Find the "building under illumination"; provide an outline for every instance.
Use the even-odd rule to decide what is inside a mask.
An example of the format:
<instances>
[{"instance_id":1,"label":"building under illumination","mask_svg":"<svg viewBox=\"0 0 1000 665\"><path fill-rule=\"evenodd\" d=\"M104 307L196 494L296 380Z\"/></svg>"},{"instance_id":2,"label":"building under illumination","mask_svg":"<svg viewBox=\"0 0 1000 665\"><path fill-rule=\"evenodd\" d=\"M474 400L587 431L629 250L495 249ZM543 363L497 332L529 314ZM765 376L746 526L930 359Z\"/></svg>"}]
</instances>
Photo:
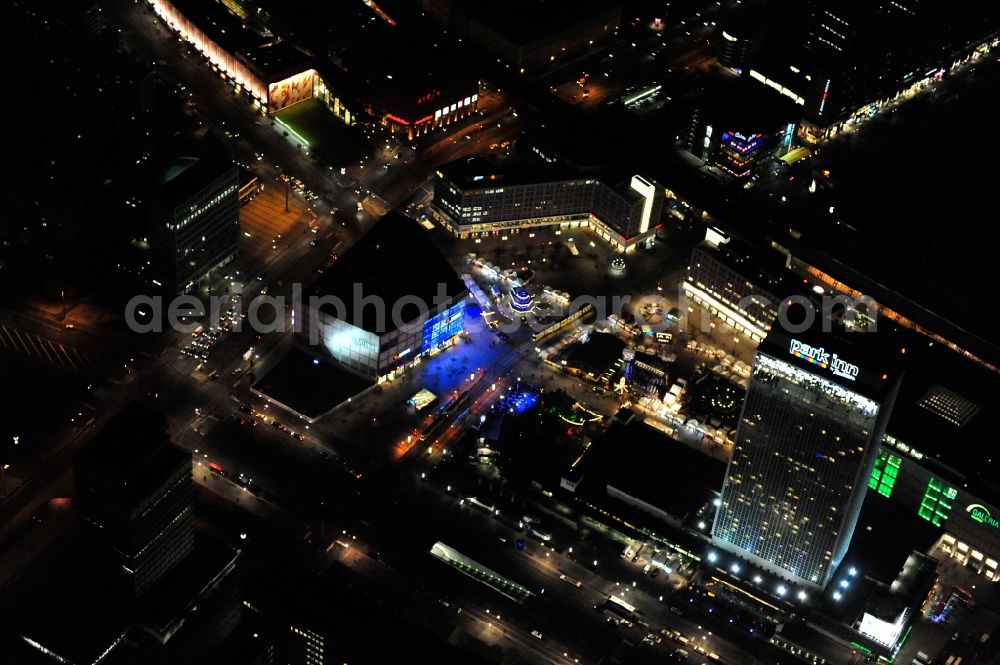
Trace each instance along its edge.
<instances>
[{"instance_id":1,"label":"building under illumination","mask_svg":"<svg viewBox=\"0 0 1000 665\"><path fill-rule=\"evenodd\" d=\"M81 515L106 560L114 565L128 593L141 597L192 552L195 546L194 495L191 454L172 445L167 432L167 422L163 416L134 403L112 419L103 430L75 458L76 501Z\"/></svg>"},{"instance_id":2,"label":"building under illumination","mask_svg":"<svg viewBox=\"0 0 1000 665\"><path fill-rule=\"evenodd\" d=\"M778 152L782 155L789 150L795 137L801 112L793 101L775 92L752 84L740 77L715 84L699 100L692 114L685 147L690 153L735 178L747 178L754 174L757 164Z\"/></svg>"},{"instance_id":3,"label":"building under illumination","mask_svg":"<svg viewBox=\"0 0 1000 665\"><path fill-rule=\"evenodd\" d=\"M818 327L795 334L773 329L757 351L722 494L722 500L712 530L713 541L719 546L791 582L823 588L847 552L898 388L897 376L886 358L880 355L883 333L832 334L820 332Z\"/></svg>"},{"instance_id":4,"label":"building under illumination","mask_svg":"<svg viewBox=\"0 0 1000 665\"><path fill-rule=\"evenodd\" d=\"M783 256L775 252L761 251L717 228L711 227L706 230L706 239L694 248L682 287L685 297L703 307L709 313L757 342L763 340L777 316L778 307L783 299L801 291L801 283L783 264Z\"/></svg>"},{"instance_id":5,"label":"building under illumination","mask_svg":"<svg viewBox=\"0 0 1000 665\"><path fill-rule=\"evenodd\" d=\"M429 239L425 230L415 221L401 213L391 212L385 216L335 263L312 287L309 313L310 336L315 335L322 350L347 369L367 379L382 380L394 376L424 356L436 353L452 344L463 331L469 292L465 284Z\"/></svg>"},{"instance_id":6,"label":"building under illumination","mask_svg":"<svg viewBox=\"0 0 1000 665\"><path fill-rule=\"evenodd\" d=\"M620 181L600 178L595 175L584 175L571 168L553 164L540 164L515 170L505 169L478 157L467 157L445 165L437 172L433 206L446 226L462 239L480 233L509 229L513 231L546 225L557 225L568 228L588 226L598 235L620 250L627 250L652 237L659 227L666 192L661 185L639 174Z\"/></svg>"},{"instance_id":7,"label":"building under illumination","mask_svg":"<svg viewBox=\"0 0 1000 665\"><path fill-rule=\"evenodd\" d=\"M148 0L154 10L179 37L187 42L240 93L245 95L254 107L271 114L308 99L317 99L338 118L347 124L354 124L354 114L317 71L318 62L303 51L273 35L265 35L248 28L244 18L230 12L235 3L201 2L194 0Z\"/></svg>"},{"instance_id":8,"label":"building under illumination","mask_svg":"<svg viewBox=\"0 0 1000 665\"><path fill-rule=\"evenodd\" d=\"M228 157L212 155L198 159L189 157L178 159L157 172L152 186L145 225L135 244L142 250L139 271L142 280L169 293L188 292L213 270L230 262L237 255L240 231L239 222L239 169Z\"/></svg>"}]
</instances>

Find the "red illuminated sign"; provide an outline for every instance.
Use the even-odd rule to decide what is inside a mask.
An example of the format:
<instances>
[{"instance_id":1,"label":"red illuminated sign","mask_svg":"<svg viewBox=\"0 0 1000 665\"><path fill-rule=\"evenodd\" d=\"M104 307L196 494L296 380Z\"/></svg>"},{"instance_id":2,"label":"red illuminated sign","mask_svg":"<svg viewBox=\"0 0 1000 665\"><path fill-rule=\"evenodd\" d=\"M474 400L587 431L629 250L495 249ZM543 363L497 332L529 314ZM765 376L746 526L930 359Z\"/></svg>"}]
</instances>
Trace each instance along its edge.
<instances>
[{"instance_id":1,"label":"red illuminated sign","mask_svg":"<svg viewBox=\"0 0 1000 665\"><path fill-rule=\"evenodd\" d=\"M429 101L441 95L441 90L434 90L422 96L417 99L417 104L421 104Z\"/></svg>"}]
</instances>

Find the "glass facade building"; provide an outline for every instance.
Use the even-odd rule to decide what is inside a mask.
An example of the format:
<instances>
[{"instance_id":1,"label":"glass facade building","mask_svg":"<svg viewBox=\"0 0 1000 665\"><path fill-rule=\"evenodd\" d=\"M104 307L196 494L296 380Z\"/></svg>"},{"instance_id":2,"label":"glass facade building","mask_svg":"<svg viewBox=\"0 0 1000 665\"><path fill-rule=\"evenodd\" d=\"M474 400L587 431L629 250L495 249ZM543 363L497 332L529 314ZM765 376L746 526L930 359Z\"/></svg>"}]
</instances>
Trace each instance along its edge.
<instances>
[{"instance_id":1,"label":"glass facade building","mask_svg":"<svg viewBox=\"0 0 1000 665\"><path fill-rule=\"evenodd\" d=\"M318 343L324 351L344 367L374 382L390 378L425 355L432 354L452 344L463 331L470 290L429 239L425 230L412 219L394 211L384 217L337 261L312 287L308 314L310 343Z\"/></svg>"},{"instance_id":2,"label":"glass facade building","mask_svg":"<svg viewBox=\"0 0 1000 665\"><path fill-rule=\"evenodd\" d=\"M821 353L809 355L797 350L796 341L772 333L757 353L712 534L718 545L794 582L823 587L846 552L876 461L890 405L858 386L847 386L858 379L836 380L837 356L827 362L822 348L808 347ZM875 484L891 492L892 460L884 459Z\"/></svg>"}]
</instances>

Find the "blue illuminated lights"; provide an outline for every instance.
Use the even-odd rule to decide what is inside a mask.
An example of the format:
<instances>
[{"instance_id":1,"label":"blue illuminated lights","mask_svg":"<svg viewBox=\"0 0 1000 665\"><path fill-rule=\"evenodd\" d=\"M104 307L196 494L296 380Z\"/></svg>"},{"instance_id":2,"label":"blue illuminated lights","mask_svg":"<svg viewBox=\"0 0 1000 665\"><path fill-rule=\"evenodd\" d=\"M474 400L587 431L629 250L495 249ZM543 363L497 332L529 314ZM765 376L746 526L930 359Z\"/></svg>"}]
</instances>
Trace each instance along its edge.
<instances>
[{"instance_id":1,"label":"blue illuminated lights","mask_svg":"<svg viewBox=\"0 0 1000 665\"><path fill-rule=\"evenodd\" d=\"M768 136L760 133L748 135L729 131L724 131L720 139L721 149L717 165L735 177L745 177L750 174L752 166L760 156L761 150L768 142Z\"/></svg>"},{"instance_id":2,"label":"blue illuminated lights","mask_svg":"<svg viewBox=\"0 0 1000 665\"><path fill-rule=\"evenodd\" d=\"M741 154L745 155L754 151L760 148L766 140L766 136L760 133L748 136L738 133L733 133L728 131L723 133L721 141L724 145Z\"/></svg>"},{"instance_id":3,"label":"blue illuminated lights","mask_svg":"<svg viewBox=\"0 0 1000 665\"><path fill-rule=\"evenodd\" d=\"M511 290L511 296L512 308L516 311L524 313L530 311L533 306L533 297L523 288L516 288Z\"/></svg>"},{"instance_id":4,"label":"blue illuminated lights","mask_svg":"<svg viewBox=\"0 0 1000 665\"><path fill-rule=\"evenodd\" d=\"M463 301L458 303L429 319L423 325L421 353L426 352L446 342L463 331L465 310L466 303Z\"/></svg>"},{"instance_id":5,"label":"blue illuminated lights","mask_svg":"<svg viewBox=\"0 0 1000 665\"><path fill-rule=\"evenodd\" d=\"M530 391L517 391L509 394L501 400L498 406L501 410L515 415L519 415L529 411L537 405L539 400L538 394Z\"/></svg>"}]
</instances>

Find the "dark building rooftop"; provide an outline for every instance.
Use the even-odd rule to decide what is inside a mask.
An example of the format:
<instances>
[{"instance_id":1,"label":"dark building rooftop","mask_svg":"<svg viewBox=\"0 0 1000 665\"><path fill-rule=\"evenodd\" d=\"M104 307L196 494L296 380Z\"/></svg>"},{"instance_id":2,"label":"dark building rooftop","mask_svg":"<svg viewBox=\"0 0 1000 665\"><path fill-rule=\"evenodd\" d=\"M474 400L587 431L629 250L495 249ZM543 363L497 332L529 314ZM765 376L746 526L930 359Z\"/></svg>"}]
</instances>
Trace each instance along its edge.
<instances>
[{"instance_id":1,"label":"dark building rooftop","mask_svg":"<svg viewBox=\"0 0 1000 665\"><path fill-rule=\"evenodd\" d=\"M482 157L470 156L456 160L441 166L438 170L447 178L464 190L487 189L497 187L537 184L573 180L598 180L614 189L618 193L633 200L639 199L643 196L628 185L630 176L624 172L606 168L577 168L564 163L524 162L512 166L492 164Z\"/></svg>"},{"instance_id":2,"label":"dark building rooftop","mask_svg":"<svg viewBox=\"0 0 1000 665\"><path fill-rule=\"evenodd\" d=\"M293 347L290 352L253 384L253 389L260 392L297 413L311 419L317 418L343 402L370 387L372 383L330 361L316 357L297 347Z\"/></svg>"},{"instance_id":3,"label":"dark building rooftop","mask_svg":"<svg viewBox=\"0 0 1000 665\"><path fill-rule=\"evenodd\" d=\"M450 619L455 614L446 610L435 600L417 617L409 615L406 607L415 601L398 588L386 590L389 595L381 598L371 592L371 583L366 577L363 581L352 571L329 571L323 574L312 574L301 571L299 566L286 562L275 566L247 588L245 600L260 619L287 635L290 628L305 629L322 636L324 662L364 662L377 663L398 661L400 644L416 654L433 654L435 662L444 665L458 665L470 662L456 648L447 643L421 622L432 623L443 632L451 631ZM391 625L391 639L386 631ZM435 613L442 614L433 620Z\"/></svg>"},{"instance_id":4,"label":"dark building rooftop","mask_svg":"<svg viewBox=\"0 0 1000 665\"><path fill-rule=\"evenodd\" d=\"M888 586L899 576L909 555L915 550L922 552L927 551L940 535L940 529L920 517L908 506L887 500L873 492L868 492L859 516L850 547L834 579L841 580L852 566L858 569L858 575L866 577Z\"/></svg>"},{"instance_id":5,"label":"dark building rooftop","mask_svg":"<svg viewBox=\"0 0 1000 665\"><path fill-rule=\"evenodd\" d=\"M494 164L479 156L469 156L444 164L438 170L447 178L463 189L484 189L499 186L511 186L567 180L580 178L579 173L573 168L560 164L531 164L512 167Z\"/></svg>"},{"instance_id":6,"label":"dark building rooftop","mask_svg":"<svg viewBox=\"0 0 1000 665\"><path fill-rule=\"evenodd\" d=\"M728 242L713 246L707 243L701 243L697 248L708 253L719 262L745 277L755 285L780 298L807 293L803 282L784 266L785 257L776 251L759 248L737 237L730 235Z\"/></svg>"},{"instance_id":7,"label":"dark building rooftop","mask_svg":"<svg viewBox=\"0 0 1000 665\"><path fill-rule=\"evenodd\" d=\"M571 345L562 353L562 360L566 366L581 372L597 376L608 370L615 362L622 359L622 353L625 347L625 343L613 334L594 331L586 342Z\"/></svg>"},{"instance_id":8,"label":"dark building rooftop","mask_svg":"<svg viewBox=\"0 0 1000 665\"><path fill-rule=\"evenodd\" d=\"M28 583L33 590L4 624L13 632L25 637L72 663L94 663L123 636L132 624L133 605L132 599L116 591L113 580L116 573L88 556L77 556L58 568L41 570L35 568Z\"/></svg>"},{"instance_id":9,"label":"dark building rooftop","mask_svg":"<svg viewBox=\"0 0 1000 665\"><path fill-rule=\"evenodd\" d=\"M252 31L235 15L229 12L221 3L214 0L169 0L184 16L221 47L230 53L251 50L266 42L266 38Z\"/></svg>"},{"instance_id":10,"label":"dark building rooftop","mask_svg":"<svg viewBox=\"0 0 1000 665\"><path fill-rule=\"evenodd\" d=\"M671 438L638 420L633 420L631 424L613 424L604 435L604 444L613 447L622 461L610 475L607 484L637 499L653 506L681 520L688 518L719 494L726 473L726 463L714 458ZM664 479L669 469L669 480Z\"/></svg>"},{"instance_id":11,"label":"dark building rooftop","mask_svg":"<svg viewBox=\"0 0 1000 665\"><path fill-rule=\"evenodd\" d=\"M1000 375L937 343L931 344L928 339L913 333L906 348L905 371L893 413L887 426L887 433L924 456L919 463L963 485L971 492L995 503L1000 503L1000 457L991 442L996 438L996 421L992 420L992 415L1000 412Z\"/></svg>"},{"instance_id":12,"label":"dark building rooftop","mask_svg":"<svg viewBox=\"0 0 1000 665\"><path fill-rule=\"evenodd\" d=\"M403 299L419 299L430 309L434 308L439 289L452 301L467 292L466 286L430 239L426 231L416 221L401 213L394 211L384 216L312 286L311 295L336 297L342 302L349 322L370 332L381 334L395 329L391 314L392 306ZM385 321L379 322L375 306L365 306L358 315L361 304L358 294L363 298L378 298L385 303ZM402 316L411 321L416 318L416 307L402 307ZM336 317L337 313L335 306L327 304L320 307L323 312ZM355 285L360 285L360 294L356 292Z\"/></svg>"},{"instance_id":13,"label":"dark building rooftop","mask_svg":"<svg viewBox=\"0 0 1000 665\"><path fill-rule=\"evenodd\" d=\"M601 0L509 0L501 4L484 0L453 0L452 4L457 5L472 18L488 26L512 42L526 44L540 40L569 28L578 23L618 10L617 5Z\"/></svg>"},{"instance_id":14,"label":"dark building rooftop","mask_svg":"<svg viewBox=\"0 0 1000 665\"><path fill-rule=\"evenodd\" d=\"M191 464L191 454L172 445L167 430L167 420L163 415L141 404L132 403L111 419L102 431L76 455L75 464L78 480L82 477L92 484L102 486L102 496L113 501L123 510L130 510L144 497L156 489L180 467Z\"/></svg>"},{"instance_id":15,"label":"dark building rooftop","mask_svg":"<svg viewBox=\"0 0 1000 665\"><path fill-rule=\"evenodd\" d=\"M155 170L155 175L151 174L149 184L152 190L153 199L164 206L175 207L186 202L215 180L236 167L232 160L226 156L210 153L202 157L180 157Z\"/></svg>"},{"instance_id":16,"label":"dark building rooftop","mask_svg":"<svg viewBox=\"0 0 1000 665\"><path fill-rule=\"evenodd\" d=\"M240 553L206 532L199 532L196 538L196 544L192 552L161 580L147 597L143 599L140 615L145 626L163 635L179 626L198 601L210 592L233 568Z\"/></svg>"},{"instance_id":17,"label":"dark building rooftop","mask_svg":"<svg viewBox=\"0 0 1000 665\"><path fill-rule=\"evenodd\" d=\"M241 52L242 57L259 73L265 83L274 83L314 67L313 59L304 52L287 42L268 42L252 49L247 49Z\"/></svg>"},{"instance_id":18,"label":"dark building rooftop","mask_svg":"<svg viewBox=\"0 0 1000 665\"><path fill-rule=\"evenodd\" d=\"M791 122L798 122L802 115L802 108L791 99L769 87L743 77L717 77L710 80L696 106L702 114L711 119L710 124L717 125L721 131L770 134Z\"/></svg>"}]
</instances>

